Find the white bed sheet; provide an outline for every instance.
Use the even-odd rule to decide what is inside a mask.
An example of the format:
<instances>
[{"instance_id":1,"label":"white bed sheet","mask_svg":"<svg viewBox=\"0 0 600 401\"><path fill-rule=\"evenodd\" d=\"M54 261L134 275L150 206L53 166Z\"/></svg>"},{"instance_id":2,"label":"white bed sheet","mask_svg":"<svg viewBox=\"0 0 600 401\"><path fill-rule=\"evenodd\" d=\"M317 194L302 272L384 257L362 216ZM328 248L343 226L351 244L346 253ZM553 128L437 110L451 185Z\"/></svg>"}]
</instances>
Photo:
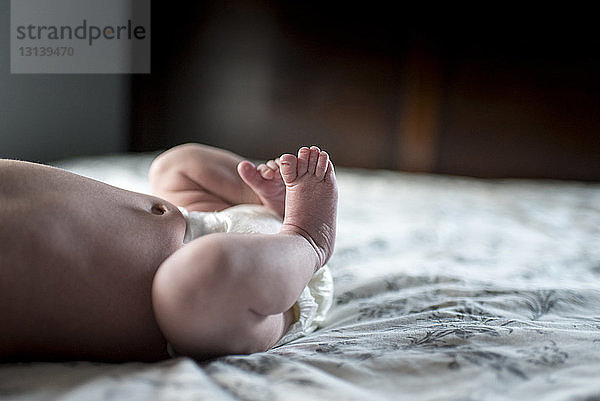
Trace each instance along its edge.
<instances>
[{"instance_id":1,"label":"white bed sheet","mask_svg":"<svg viewBox=\"0 0 600 401\"><path fill-rule=\"evenodd\" d=\"M131 363L114 365L85 362L0 364L0 400L60 399L65 400L200 400L513 400L517 399L578 400L600 399L600 184L514 180L495 181L338 168L340 199L337 248L330 264L336 287L334 305L321 330L270 351L247 356L231 356L199 363L184 357L154 364ZM146 174L152 155L143 154L72 160L58 164L62 167L133 191L148 192Z\"/></svg>"}]
</instances>

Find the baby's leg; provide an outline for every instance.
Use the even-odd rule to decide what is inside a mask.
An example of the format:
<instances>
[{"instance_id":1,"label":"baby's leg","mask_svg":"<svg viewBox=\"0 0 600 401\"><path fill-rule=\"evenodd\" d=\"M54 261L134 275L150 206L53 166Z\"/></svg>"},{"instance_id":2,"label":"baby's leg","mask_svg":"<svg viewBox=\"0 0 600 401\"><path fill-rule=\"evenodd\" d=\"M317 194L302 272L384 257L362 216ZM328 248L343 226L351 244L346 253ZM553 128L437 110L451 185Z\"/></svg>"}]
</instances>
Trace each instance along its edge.
<instances>
[{"instance_id":1,"label":"baby's leg","mask_svg":"<svg viewBox=\"0 0 600 401\"><path fill-rule=\"evenodd\" d=\"M297 157L285 154L281 159L281 173L287 189L284 223L280 233L271 235L221 233L208 235L193 241L172 255L160 267L153 282L153 303L156 318L165 337L179 353L200 358L226 354L263 351L274 345L288 329L292 319L289 311L315 271L325 263L330 256L334 246L337 196L337 189L332 165L326 153L315 148L301 148Z\"/></svg>"},{"instance_id":2,"label":"baby's leg","mask_svg":"<svg viewBox=\"0 0 600 401\"><path fill-rule=\"evenodd\" d=\"M261 201L255 192L241 179L236 170L238 164L245 159L240 156L221 149L199 144L185 144L173 148L161 154L153 161L149 173L150 184L153 194L162 198L176 205L185 207L189 210L204 211L215 211L224 209L231 206L243 203L251 203L260 204Z\"/></svg>"}]
</instances>

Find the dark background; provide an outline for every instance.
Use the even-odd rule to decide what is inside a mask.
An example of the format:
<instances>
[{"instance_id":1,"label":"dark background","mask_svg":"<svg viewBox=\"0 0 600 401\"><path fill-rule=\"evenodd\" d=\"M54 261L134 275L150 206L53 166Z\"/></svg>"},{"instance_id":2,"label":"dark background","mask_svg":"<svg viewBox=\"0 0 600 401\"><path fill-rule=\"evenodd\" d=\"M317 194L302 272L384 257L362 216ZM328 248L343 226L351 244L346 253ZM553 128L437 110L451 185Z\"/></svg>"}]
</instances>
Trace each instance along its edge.
<instances>
[{"instance_id":1,"label":"dark background","mask_svg":"<svg viewBox=\"0 0 600 401\"><path fill-rule=\"evenodd\" d=\"M372 2L356 4L351 3L238 1L178 2L152 1L152 75L41 77L47 86L59 79L65 87L88 85L101 95L126 104L115 109L104 104L84 122L77 118L68 128L73 132L100 131L115 144L104 150L96 145L46 156L56 157L124 151L156 151L190 140L222 147L252 158L265 159L314 143L329 151L337 165L490 177L519 177L600 180L600 37L592 10L543 7L527 9L505 3L479 8L442 7L435 5L411 6ZM82 94L75 105L84 111L93 109L93 99ZM110 126L103 127L97 112L117 120ZM10 75L13 91L21 85ZM11 117L11 128L19 127L19 121Z\"/></svg>"}]
</instances>

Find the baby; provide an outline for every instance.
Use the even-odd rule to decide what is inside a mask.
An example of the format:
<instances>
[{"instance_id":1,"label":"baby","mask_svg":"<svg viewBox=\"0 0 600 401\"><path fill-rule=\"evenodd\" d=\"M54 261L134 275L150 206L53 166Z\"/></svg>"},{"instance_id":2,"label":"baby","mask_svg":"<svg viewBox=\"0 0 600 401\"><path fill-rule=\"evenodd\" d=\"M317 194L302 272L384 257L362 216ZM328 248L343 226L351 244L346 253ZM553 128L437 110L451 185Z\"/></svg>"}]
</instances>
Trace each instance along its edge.
<instances>
[{"instance_id":1,"label":"baby","mask_svg":"<svg viewBox=\"0 0 600 401\"><path fill-rule=\"evenodd\" d=\"M263 351L277 344L295 319L292 307L315 272L329 260L334 247L337 201L337 188L333 166L327 154L314 146L300 148L297 155L287 154L258 167L227 151L195 144L187 144L172 149L159 156L150 167L150 184L157 197L127 191L62 170L38 164L0 159L0 323L0 360L19 359L87 359L111 361L152 361L168 358L167 343L176 353L201 359L221 355ZM183 245L187 222L178 206L185 212L219 211L239 204L261 204L284 219L280 229L276 234L215 233L202 236Z\"/></svg>"}]
</instances>

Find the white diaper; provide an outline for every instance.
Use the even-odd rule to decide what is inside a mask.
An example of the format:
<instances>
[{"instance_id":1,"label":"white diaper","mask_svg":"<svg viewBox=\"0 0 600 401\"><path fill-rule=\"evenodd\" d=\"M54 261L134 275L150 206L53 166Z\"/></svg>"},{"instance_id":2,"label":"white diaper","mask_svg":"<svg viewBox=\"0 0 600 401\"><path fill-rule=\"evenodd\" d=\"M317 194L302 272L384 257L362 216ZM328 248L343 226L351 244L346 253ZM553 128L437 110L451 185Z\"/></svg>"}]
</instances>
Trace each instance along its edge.
<instances>
[{"instance_id":1,"label":"white diaper","mask_svg":"<svg viewBox=\"0 0 600 401\"><path fill-rule=\"evenodd\" d=\"M279 232L281 225L280 218L273 212L261 205L244 204L231 207L219 212L189 212L184 208L179 208L185 218L186 228L184 239L184 244L209 233L222 232L253 233L274 234ZM293 306L296 318L288 331L275 346L279 346L305 335L317 329L324 320L333 300L333 280L328 266L322 266L313 276Z\"/></svg>"}]
</instances>

